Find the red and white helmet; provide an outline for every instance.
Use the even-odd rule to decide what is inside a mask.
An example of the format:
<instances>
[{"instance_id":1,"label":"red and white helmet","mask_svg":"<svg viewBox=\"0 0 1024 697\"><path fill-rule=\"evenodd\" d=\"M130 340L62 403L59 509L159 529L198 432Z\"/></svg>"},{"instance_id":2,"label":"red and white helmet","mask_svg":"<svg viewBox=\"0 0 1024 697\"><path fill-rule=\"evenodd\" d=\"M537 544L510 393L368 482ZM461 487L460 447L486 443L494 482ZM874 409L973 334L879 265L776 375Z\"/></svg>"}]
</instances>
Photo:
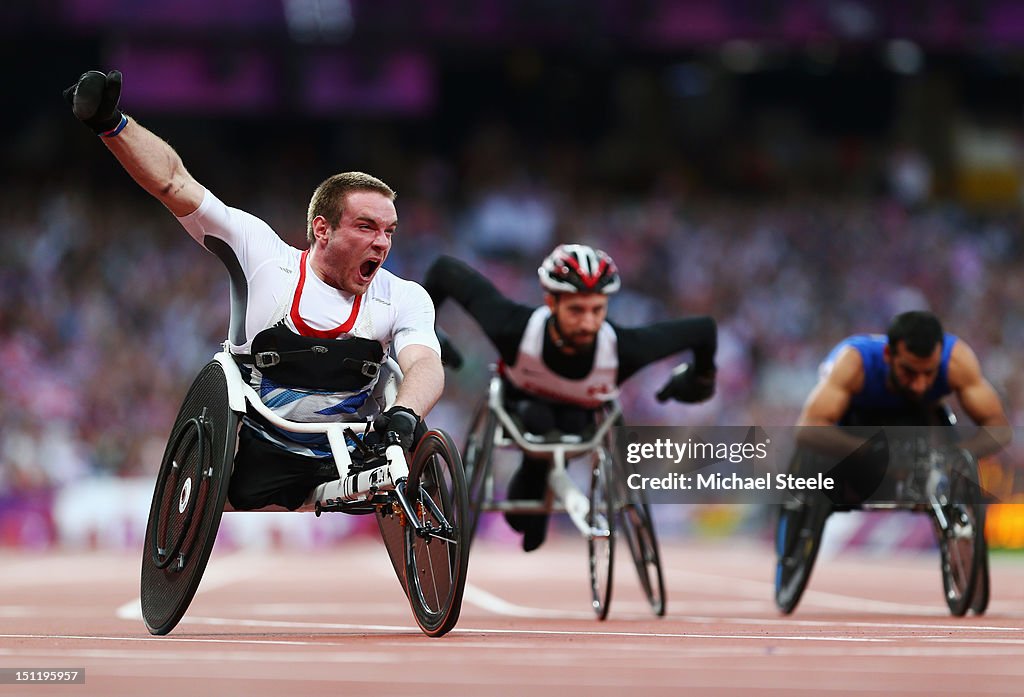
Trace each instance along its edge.
<instances>
[{"instance_id":1,"label":"red and white helmet","mask_svg":"<svg viewBox=\"0 0 1024 697\"><path fill-rule=\"evenodd\" d=\"M617 269L610 256L603 251L581 244L570 244L557 246L537 270L541 284L545 290L553 294L566 293L590 293L613 294L619 290L621 283Z\"/></svg>"}]
</instances>

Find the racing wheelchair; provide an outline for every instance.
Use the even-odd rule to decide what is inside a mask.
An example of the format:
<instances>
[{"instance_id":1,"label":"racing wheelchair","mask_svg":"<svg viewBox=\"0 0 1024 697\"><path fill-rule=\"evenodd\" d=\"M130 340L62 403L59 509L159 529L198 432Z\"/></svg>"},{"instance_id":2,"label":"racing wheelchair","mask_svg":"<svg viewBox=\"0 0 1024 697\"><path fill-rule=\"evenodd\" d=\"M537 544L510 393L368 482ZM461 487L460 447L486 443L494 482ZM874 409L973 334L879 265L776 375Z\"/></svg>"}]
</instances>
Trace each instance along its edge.
<instances>
[{"instance_id":1,"label":"racing wheelchair","mask_svg":"<svg viewBox=\"0 0 1024 697\"><path fill-rule=\"evenodd\" d=\"M796 492L780 507L776 530L775 602L782 613L789 614L795 609L808 583L819 550L826 521L832 513L856 510L906 510L930 515L939 549L944 598L951 615L961 617L970 610L979 616L986 611L989 600L988 550L984 535L985 507L979 482L978 464L973 456L952 446L952 432L956 417L945 407L937 411L948 426L927 429L900 427L873 428L873 434L857 452L830 470L842 478L850 473L849 468L863 466L869 458L865 455L884 453L882 467L862 478L853 499L839 500L820 491ZM798 474L820 471L834 462L823 465L822 455L798 445L789 470ZM943 435L934 443L936 433Z\"/></svg>"},{"instance_id":2,"label":"racing wheelchair","mask_svg":"<svg viewBox=\"0 0 1024 697\"><path fill-rule=\"evenodd\" d=\"M649 506L642 492L628 488L625 482L635 468L624 461L616 445L616 428L622 426L621 409L617 400L612 400L596 412L592 426L582 435L563 434L553 438L543 438L526 432L505 407L504 384L500 375L492 374L487 395L477 409L466 441L464 461L469 494L468 541L473 541L482 512L497 511L524 514L565 512L587 542L592 606L598 620L607 619L611 597L616 534L625 536L645 596L656 617L665 615L665 591L659 550ZM544 500L501 500L495 488L494 455L497 449L517 449L532 457L549 460L548 493ZM585 456L590 460L589 491L585 495L566 472L568 460Z\"/></svg>"},{"instance_id":3,"label":"racing wheelchair","mask_svg":"<svg viewBox=\"0 0 1024 697\"><path fill-rule=\"evenodd\" d=\"M362 443L359 436L370 429L368 423L303 423L285 420L270 410L243 378L235 357L222 350L203 368L188 391L175 421L158 473L145 536L141 578L141 602L144 621L152 635L167 635L184 615L198 587L213 547L227 496L241 416L253 412L280 429L301 434L326 434L340 478L317 486L300 511L374 514L392 563L421 630L430 637L441 637L456 625L461 609L469 555L467 491L459 450L444 431L429 430L408 459L395 437L375 447ZM373 397L383 406L393 402L402 373L393 358L384 363ZM355 464L349 447L359 453Z\"/></svg>"}]
</instances>

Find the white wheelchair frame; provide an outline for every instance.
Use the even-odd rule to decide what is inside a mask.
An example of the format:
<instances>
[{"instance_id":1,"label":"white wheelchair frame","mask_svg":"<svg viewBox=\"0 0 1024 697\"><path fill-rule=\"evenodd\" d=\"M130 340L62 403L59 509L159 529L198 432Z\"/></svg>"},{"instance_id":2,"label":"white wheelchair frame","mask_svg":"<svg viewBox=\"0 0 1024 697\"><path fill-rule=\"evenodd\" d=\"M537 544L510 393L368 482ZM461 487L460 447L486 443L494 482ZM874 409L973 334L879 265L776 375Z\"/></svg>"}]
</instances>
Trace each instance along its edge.
<instances>
[{"instance_id":1,"label":"white wheelchair frame","mask_svg":"<svg viewBox=\"0 0 1024 697\"><path fill-rule=\"evenodd\" d=\"M525 432L504 406L504 381L499 374L492 374L486 400L476 415L468 438L467 459L473 446L472 471L468 473L474 533L481 513L488 511L528 514L565 512L588 544L592 606L599 620L606 619L610 605L616 540L625 537L643 590L655 615L663 616L665 612L664 582L656 537L648 506L641 493L630 491L625 484L626 466L617 455L611 429L621 423L621 405L614 396L595 410L594 432L588 437L564 434L554 440L539 441ZM528 456L551 462L547 478L548 487L543 500L509 499L498 500L495 495L495 454L498 449L516 449ZM567 473L566 466L569 459L590 455L590 493L586 496Z\"/></svg>"},{"instance_id":2,"label":"white wheelchair frame","mask_svg":"<svg viewBox=\"0 0 1024 697\"><path fill-rule=\"evenodd\" d=\"M408 477L409 469L404 452L399 445L390 445L386 451L387 465L349 475L352 460L346 443L345 430L357 435L368 431L371 424L364 422L297 422L282 418L265 405L251 385L243 377L234 357L224 349L213 356L222 367L227 378L228 402L232 410L244 415L251 408L273 426L289 432L327 435L338 473L339 479L318 485L311 493L299 511L319 511L369 503L376 493L393 490L399 481ZM385 408L394 402L402 376L401 369L395 360L389 357L382 367L382 374L372 397Z\"/></svg>"},{"instance_id":3,"label":"white wheelchair frame","mask_svg":"<svg viewBox=\"0 0 1024 697\"><path fill-rule=\"evenodd\" d=\"M484 485L480 511L497 511L515 513L566 512L584 538L607 537L611 534L608 525L593 526L587 521L590 507L588 498L568 475L566 468L568 460L592 453L596 455L591 467L599 466L598 458L614 456L604 450L603 441L622 413L617 399L610 400L602 409L602 418L592 436L586 440L574 435L562 435L557 441L538 443L528 438L515 422L504 406L504 387L500 376L494 375L491 379L488 392L487 407L497 418L491 449L517 447L529 456L548 459L552 464L548 474L548 487L550 494L543 500L495 500L494 468L490 466ZM611 462L607 462L609 472L613 477Z\"/></svg>"},{"instance_id":4,"label":"white wheelchair frame","mask_svg":"<svg viewBox=\"0 0 1024 697\"><path fill-rule=\"evenodd\" d=\"M151 634L168 634L180 621L192 600L212 551L226 500L235 455L238 419L248 413L259 414L266 422L286 432L327 435L338 477L313 488L300 510L374 514L390 558L421 630L430 637L442 636L455 626L460 613L468 563L469 541L463 538L462 525L467 516L468 506L461 458L449 435L440 430L427 431L408 460L396 433L382 434L384 442L371 447L357 438L371 427L368 422L301 423L282 418L265 405L225 346L199 373L180 408L158 473L144 544L141 595L143 618ZM403 374L396 362L387 360L372 395L378 406L393 404ZM214 421L207 420L209 390L216 390ZM368 458L354 468L349 443ZM227 420L218 436L211 435L225 413ZM186 552L180 549L185 540L191 540ZM193 495L193 478L199 487ZM213 443L219 452L206 449ZM277 505L263 510L281 510Z\"/></svg>"}]
</instances>

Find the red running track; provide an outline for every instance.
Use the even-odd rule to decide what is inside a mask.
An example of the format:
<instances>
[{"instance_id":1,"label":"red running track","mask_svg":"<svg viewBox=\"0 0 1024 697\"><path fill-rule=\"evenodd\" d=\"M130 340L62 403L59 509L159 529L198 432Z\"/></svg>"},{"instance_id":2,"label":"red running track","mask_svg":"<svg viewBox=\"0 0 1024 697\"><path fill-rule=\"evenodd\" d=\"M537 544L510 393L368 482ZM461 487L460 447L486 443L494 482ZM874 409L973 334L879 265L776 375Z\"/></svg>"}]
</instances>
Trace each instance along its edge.
<instances>
[{"instance_id":1,"label":"red running track","mask_svg":"<svg viewBox=\"0 0 1024 697\"><path fill-rule=\"evenodd\" d=\"M0 686L0 695L161 696L407 695L436 697L659 695L1021 695L1024 691L1024 558L993 557L992 604L986 617L951 618L943 605L937 552L895 557L842 556L821 560L802 604L790 618L777 614L772 599L772 554L765 544L732 540L713 545L675 544L664 549L669 615L655 620L646 608L624 545L620 545L611 614L607 622L597 622L590 611L585 543L560 537L531 555L502 542L475 546L461 621L455 631L439 640L419 634L381 543L367 540L317 553L215 551L198 594L183 622L167 637L150 637L138 616L139 556L104 553L38 555L0 551L0 668L85 668L85 685Z\"/></svg>"}]
</instances>

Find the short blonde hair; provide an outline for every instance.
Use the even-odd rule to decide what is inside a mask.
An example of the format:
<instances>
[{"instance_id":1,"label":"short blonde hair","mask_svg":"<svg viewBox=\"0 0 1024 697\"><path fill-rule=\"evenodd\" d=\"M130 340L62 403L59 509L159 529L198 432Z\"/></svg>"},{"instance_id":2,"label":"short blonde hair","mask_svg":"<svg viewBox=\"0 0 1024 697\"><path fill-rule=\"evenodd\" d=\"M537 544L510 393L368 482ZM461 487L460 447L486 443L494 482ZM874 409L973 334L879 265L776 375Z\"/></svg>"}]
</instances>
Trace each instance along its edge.
<instances>
[{"instance_id":1,"label":"short blonde hair","mask_svg":"<svg viewBox=\"0 0 1024 697\"><path fill-rule=\"evenodd\" d=\"M323 216L332 227L339 224L344 211L343 203L348 193L356 191L372 191L380 193L394 202L397 193L381 180L363 172L344 172L332 176L322 182L315 190L310 201L307 216L307 240L311 245L314 240L312 221L319 216Z\"/></svg>"}]
</instances>

